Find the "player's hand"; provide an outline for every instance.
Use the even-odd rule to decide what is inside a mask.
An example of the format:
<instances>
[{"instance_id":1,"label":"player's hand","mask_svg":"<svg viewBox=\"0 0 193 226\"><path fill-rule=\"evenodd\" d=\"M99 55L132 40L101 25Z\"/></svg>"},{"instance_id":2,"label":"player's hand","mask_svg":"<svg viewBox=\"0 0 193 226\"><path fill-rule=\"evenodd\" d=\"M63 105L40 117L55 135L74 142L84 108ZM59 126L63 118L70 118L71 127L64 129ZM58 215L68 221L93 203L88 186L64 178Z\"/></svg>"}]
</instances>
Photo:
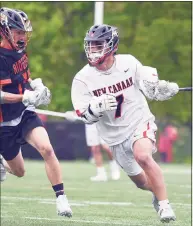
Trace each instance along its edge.
<instances>
[{"instance_id":1,"label":"player's hand","mask_svg":"<svg viewBox=\"0 0 193 226\"><path fill-rule=\"evenodd\" d=\"M38 104L38 106L41 105L48 105L51 101L51 93L49 89L42 83L42 79L40 78L36 78L38 79L31 80L29 81L30 85L33 90L38 92L39 94L40 96L41 94L41 99Z\"/></svg>"},{"instance_id":2,"label":"player's hand","mask_svg":"<svg viewBox=\"0 0 193 226\"><path fill-rule=\"evenodd\" d=\"M93 98L90 103L90 108L93 113L96 117L99 117L103 115L103 112L108 111L115 110L117 107L117 102L115 96L114 96L111 94L104 94L98 97L93 97Z\"/></svg>"},{"instance_id":3,"label":"player's hand","mask_svg":"<svg viewBox=\"0 0 193 226\"><path fill-rule=\"evenodd\" d=\"M47 105L46 106L50 104L51 100L51 94L50 90L46 87L43 87L45 88L37 91L39 93L40 97L37 101L36 100L35 106L43 105Z\"/></svg>"},{"instance_id":4,"label":"player's hand","mask_svg":"<svg viewBox=\"0 0 193 226\"><path fill-rule=\"evenodd\" d=\"M23 96L22 103L26 106L33 105L35 106L36 101L38 97L39 96L37 91L35 91L25 90Z\"/></svg>"},{"instance_id":5,"label":"player's hand","mask_svg":"<svg viewBox=\"0 0 193 226\"><path fill-rule=\"evenodd\" d=\"M157 99L162 101L167 100L169 99L175 95L179 92L179 87L177 83L169 82L168 82L164 80L159 80L159 83L156 96Z\"/></svg>"},{"instance_id":6,"label":"player's hand","mask_svg":"<svg viewBox=\"0 0 193 226\"><path fill-rule=\"evenodd\" d=\"M179 91L179 87L177 83L171 82L168 84L168 86L170 93L171 97L172 96L176 95Z\"/></svg>"},{"instance_id":7,"label":"player's hand","mask_svg":"<svg viewBox=\"0 0 193 226\"><path fill-rule=\"evenodd\" d=\"M43 94L42 92L26 90L25 91L23 95L22 103L26 106L33 105L36 107L40 105L48 105L50 103L50 97L46 97L50 95L47 89L44 89L44 90Z\"/></svg>"}]
</instances>

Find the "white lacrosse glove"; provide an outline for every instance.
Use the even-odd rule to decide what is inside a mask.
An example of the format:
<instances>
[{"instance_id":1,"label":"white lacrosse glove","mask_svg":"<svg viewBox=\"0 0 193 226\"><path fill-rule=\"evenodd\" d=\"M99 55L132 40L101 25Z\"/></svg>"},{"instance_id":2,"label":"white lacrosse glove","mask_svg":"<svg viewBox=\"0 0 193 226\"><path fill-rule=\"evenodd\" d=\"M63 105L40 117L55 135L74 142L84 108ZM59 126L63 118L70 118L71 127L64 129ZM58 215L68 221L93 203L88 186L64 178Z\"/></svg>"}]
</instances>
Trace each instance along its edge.
<instances>
[{"instance_id":1,"label":"white lacrosse glove","mask_svg":"<svg viewBox=\"0 0 193 226\"><path fill-rule=\"evenodd\" d=\"M117 109L117 102L115 96L114 96L111 94L104 94L96 98L95 95L91 100L87 109L82 113L80 117L81 117L82 121L87 124L91 124L95 123L99 121L100 117L102 117L104 112L107 111L109 111Z\"/></svg>"},{"instance_id":2,"label":"white lacrosse glove","mask_svg":"<svg viewBox=\"0 0 193 226\"><path fill-rule=\"evenodd\" d=\"M23 96L22 102L26 107L30 105L34 105L35 106L36 101L38 97L38 93L35 91L25 90Z\"/></svg>"},{"instance_id":3,"label":"white lacrosse glove","mask_svg":"<svg viewBox=\"0 0 193 226\"><path fill-rule=\"evenodd\" d=\"M163 80L159 80L155 83L154 83L146 81L140 81L141 88L146 97L151 100L162 101L163 101L167 100L171 98L179 92L179 88L178 84L171 82L170 82Z\"/></svg>"},{"instance_id":4,"label":"white lacrosse glove","mask_svg":"<svg viewBox=\"0 0 193 226\"><path fill-rule=\"evenodd\" d=\"M155 95L155 100L157 100L162 101L167 100L171 98L179 92L179 87L177 83L169 82L168 82L164 80L159 80L159 81Z\"/></svg>"},{"instance_id":5,"label":"white lacrosse glove","mask_svg":"<svg viewBox=\"0 0 193 226\"><path fill-rule=\"evenodd\" d=\"M41 97L41 99L39 101L38 106L41 105L48 105L51 101L51 93L49 89L45 86L43 85L42 80L41 78L39 78L32 80L30 83L30 85L33 90L38 92Z\"/></svg>"},{"instance_id":6,"label":"white lacrosse glove","mask_svg":"<svg viewBox=\"0 0 193 226\"><path fill-rule=\"evenodd\" d=\"M30 81L29 83L32 89L35 90L39 90L45 87L43 83L42 84L42 79L41 78L37 78L35 79Z\"/></svg>"},{"instance_id":7,"label":"white lacrosse glove","mask_svg":"<svg viewBox=\"0 0 193 226\"><path fill-rule=\"evenodd\" d=\"M105 111L109 111L114 110L117 108L117 104L116 97L111 94L104 94L98 97L93 97L93 98L90 102L90 103L89 107L95 117L101 117Z\"/></svg>"},{"instance_id":8,"label":"white lacrosse glove","mask_svg":"<svg viewBox=\"0 0 193 226\"><path fill-rule=\"evenodd\" d=\"M48 95L46 94L41 92L35 91L25 90L23 96L22 102L26 107L30 105L34 105L36 107L40 105L48 105L50 103L50 99L48 98L44 98L46 97L42 98L42 96ZM45 92L47 92L46 88L44 91Z\"/></svg>"}]
</instances>

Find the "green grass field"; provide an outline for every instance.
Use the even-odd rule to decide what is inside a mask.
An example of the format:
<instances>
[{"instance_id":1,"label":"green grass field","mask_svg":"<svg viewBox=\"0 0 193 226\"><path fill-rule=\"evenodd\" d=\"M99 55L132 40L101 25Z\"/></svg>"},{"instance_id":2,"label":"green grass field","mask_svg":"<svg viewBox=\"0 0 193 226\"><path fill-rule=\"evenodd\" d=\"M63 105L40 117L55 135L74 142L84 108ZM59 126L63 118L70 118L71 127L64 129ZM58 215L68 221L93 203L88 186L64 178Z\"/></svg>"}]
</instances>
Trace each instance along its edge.
<instances>
[{"instance_id":1,"label":"green grass field","mask_svg":"<svg viewBox=\"0 0 193 226\"><path fill-rule=\"evenodd\" d=\"M73 217L69 219L57 216L56 214L55 197L51 187L46 176L43 162L36 162L26 161L26 174L24 178L17 178L11 175L7 175L7 180L1 186L1 226L36 226L97 226L101 225L108 226L114 225L121 226L154 226L163 225L159 220L156 211L152 208L151 199L151 193L136 188L123 172L122 173L120 181L111 181L98 183L94 182L90 182L89 178L95 174L95 166L87 162L61 162L66 193L71 204L73 212ZM191 226L191 168L187 165L163 165L162 167L167 185L169 196L177 217L177 221L169 224L175 226ZM106 167L109 170L108 164Z\"/></svg>"}]
</instances>

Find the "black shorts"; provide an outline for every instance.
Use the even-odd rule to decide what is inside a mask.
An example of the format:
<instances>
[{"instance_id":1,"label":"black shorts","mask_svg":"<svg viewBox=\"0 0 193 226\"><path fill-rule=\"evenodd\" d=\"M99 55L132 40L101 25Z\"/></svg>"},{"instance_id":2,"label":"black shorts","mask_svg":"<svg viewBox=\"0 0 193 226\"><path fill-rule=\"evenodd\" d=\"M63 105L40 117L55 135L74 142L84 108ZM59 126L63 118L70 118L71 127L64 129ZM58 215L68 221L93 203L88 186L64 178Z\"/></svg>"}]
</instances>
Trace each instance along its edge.
<instances>
[{"instance_id":1,"label":"black shorts","mask_svg":"<svg viewBox=\"0 0 193 226\"><path fill-rule=\"evenodd\" d=\"M35 112L26 110L23 115L22 118L21 122L16 126L4 126L0 127L0 153L4 158L4 159L9 161L10 160L14 159L18 154L20 150L21 145L25 144L26 142L25 138L28 133L33 129L40 126L42 127L43 125L42 121L40 119Z\"/></svg>"}]
</instances>

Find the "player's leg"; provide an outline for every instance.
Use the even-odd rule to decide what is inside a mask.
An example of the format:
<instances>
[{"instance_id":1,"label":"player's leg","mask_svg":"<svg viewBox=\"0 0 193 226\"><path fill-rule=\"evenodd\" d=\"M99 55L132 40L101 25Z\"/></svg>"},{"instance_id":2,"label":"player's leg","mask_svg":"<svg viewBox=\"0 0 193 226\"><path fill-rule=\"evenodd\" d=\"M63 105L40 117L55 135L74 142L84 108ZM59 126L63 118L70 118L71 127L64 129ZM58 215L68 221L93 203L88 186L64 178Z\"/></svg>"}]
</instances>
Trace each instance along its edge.
<instances>
[{"instance_id":1,"label":"player's leg","mask_svg":"<svg viewBox=\"0 0 193 226\"><path fill-rule=\"evenodd\" d=\"M26 110L23 115L22 118L20 125L19 137L18 141L21 145L27 142L32 145L35 149L39 151L43 158L45 163L46 172L57 198L56 202L57 204L57 209L58 215L66 216L70 217L72 216L72 212L68 203L68 201L65 195L64 196L64 191L62 179L62 175L59 163L56 157L48 136L48 135L41 121L35 112Z\"/></svg>"},{"instance_id":2,"label":"player's leg","mask_svg":"<svg viewBox=\"0 0 193 226\"><path fill-rule=\"evenodd\" d=\"M112 153L107 144L105 142L104 144L104 140L103 142L101 138L101 143L100 141L102 149L106 152L108 157L109 161L113 161L114 160L113 157Z\"/></svg>"},{"instance_id":3,"label":"player's leg","mask_svg":"<svg viewBox=\"0 0 193 226\"><path fill-rule=\"evenodd\" d=\"M62 183L62 178L61 169L57 158L54 152L53 148L51 144L47 133L45 129L46 128L39 126L41 127L37 127L31 130L26 137L26 141L31 145L40 153L43 158L45 162L46 173L47 173L48 178L53 186L58 184Z\"/></svg>"},{"instance_id":4,"label":"player's leg","mask_svg":"<svg viewBox=\"0 0 193 226\"><path fill-rule=\"evenodd\" d=\"M107 153L109 161L110 168L111 172L111 176L112 180L119 180L120 178L120 169L113 157L113 155L108 145L101 139L101 146L104 151L105 149L106 154Z\"/></svg>"},{"instance_id":5,"label":"player's leg","mask_svg":"<svg viewBox=\"0 0 193 226\"><path fill-rule=\"evenodd\" d=\"M6 170L8 172L18 177L23 177L25 173L24 165L24 161L22 156L20 144L18 143L17 142L17 136L20 126L21 125L17 125L17 126L10 127L12 126L1 127L0 134L0 143L1 149L0 151L2 156L1 161L2 165Z\"/></svg>"},{"instance_id":6,"label":"player's leg","mask_svg":"<svg viewBox=\"0 0 193 226\"><path fill-rule=\"evenodd\" d=\"M155 194L159 201L160 200L166 200L167 198L166 186L165 185L163 175L161 169L157 163L154 160L152 156L153 145L151 140L148 138L143 138L136 141L133 146L133 153L136 160L141 167L144 171L150 182L152 187L151 188L152 190Z\"/></svg>"},{"instance_id":7,"label":"player's leg","mask_svg":"<svg viewBox=\"0 0 193 226\"><path fill-rule=\"evenodd\" d=\"M93 181L107 181L107 174L105 169L103 165L103 159L102 154L100 148L100 142L96 127L95 125L85 125L86 142L93 156L97 171L97 175L90 178L92 182Z\"/></svg>"},{"instance_id":8,"label":"player's leg","mask_svg":"<svg viewBox=\"0 0 193 226\"><path fill-rule=\"evenodd\" d=\"M136 175L131 176L129 175L128 175L133 182L134 182L137 187L143 190L147 190L152 192L153 197L152 198L152 203L157 213L159 210L159 202L152 190L152 186L147 176L144 171L143 172L141 168L135 160L133 160L133 164L132 168L135 169Z\"/></svg>"},{"instance_id":9,"label":"player's leg","mask_svg":"<svg viewBox=\"0 0 193 226\"><path fill-rule=\"evenodd\" d=\"M52 185L53 189L55 192L57 199L56 201L57 205L57 209L58 215L70 217L72 216L72 212L66 196L64 193L64 188L62 180L62 173L59 162L55 154L47 133L44 127L39 126L34 128L30 131L27 134L25 140L30 144L40 153L43 158L44 159L46 172L49 180Z\"/></svg>"},{"instance_id":10,"label":"player's leg","mask_svg":"<svg viewBox=\"0 0 193 226\"><path fill-rule=\"evenodd\" d=\"M107 174L105 169L103 165L103 159L102 154L100 149L100 145L94 145L96 146L91 146L89 147L92 153L96 167L97 171L97 175L90 178L91 181L107 181Z\"/></svg>"},{"instance_id":11,"label":"player's leg","mask_svg":"<svg viewBox=\"0 0 193 226\"><path fill-rule=\"evenodd\" d=\"M143 172L145 171L141 171L139 174L132 176L128 175L133 182L134 182L137 187L143 190L153 191L152 190L150 182L147 177L145 173Z\"/></svg>"},{"instance_id":12,"label":"player's leg","mask_svg":"<svg viewBox=\"0 0 193 226\"><path fill-rule=\"evenodd\" d=\"M6 170L3 162L3 158L1 154L0 156L0 182L2 182L6 180Z\"/></svg>"},{"instance_id":13,"label":"player's leg","mask_svg":"<svg viewBox=\"0 0 193 226\"><path fill-rule=\"evenodd\" d=\"M128 139L121 144L110 147L110 148L112 151L113 155L117 162L123 169L131 179L136 185L140 189L153 191L152 188L151 182L148 177L140 166L136 161L133 154L132 150L129 148L127 147L131 147L131 143ZM172 216L171 207L168 214L174 219L175 219L175 215L173 214ZM162 216L161 220L165 220L165 216L163 214L163 218ZM158 206L158 199L157 202L156 209ZM156 198L155 195L154 198Z\"/></svg>"},{"instance_id":14,"label":"player's leg","mask_svg":"<svg viewBox=\"0 0 193 226\"><path fill-rule=\"evenodd\" d=\"M3 163L7 172L14 175L18 177L23 177L25 174L24 160L22 155L20 146L17 144L18 145L12 148L14 149L10 150L10 152L12 156L14 151L16 153L15 155L11 157L8 153L4 154L3 153L4 160L3 158Z\"/></svg>"},{"instance_id":15,"label":"player's leg","mask_svg":"<svg viewBox=\"0 0 193 226\"><path fill-rule=\"evenodd\" d=\"M148 138L143 138L136 141L135 142L133 146L133 153L135 158L137 162L141 167L144 170L146 179L147 187L147 188L153 192L158 201L159 205L159 212L161 220L161 221L165 221L169 222L171 220L175 220L175 216L171 207L168 200L165 182L164 183L164 178L160 167L159 166L154 160L152 156L152 151L154 148L153 142Z\"/></svg>"}]
</instances>

